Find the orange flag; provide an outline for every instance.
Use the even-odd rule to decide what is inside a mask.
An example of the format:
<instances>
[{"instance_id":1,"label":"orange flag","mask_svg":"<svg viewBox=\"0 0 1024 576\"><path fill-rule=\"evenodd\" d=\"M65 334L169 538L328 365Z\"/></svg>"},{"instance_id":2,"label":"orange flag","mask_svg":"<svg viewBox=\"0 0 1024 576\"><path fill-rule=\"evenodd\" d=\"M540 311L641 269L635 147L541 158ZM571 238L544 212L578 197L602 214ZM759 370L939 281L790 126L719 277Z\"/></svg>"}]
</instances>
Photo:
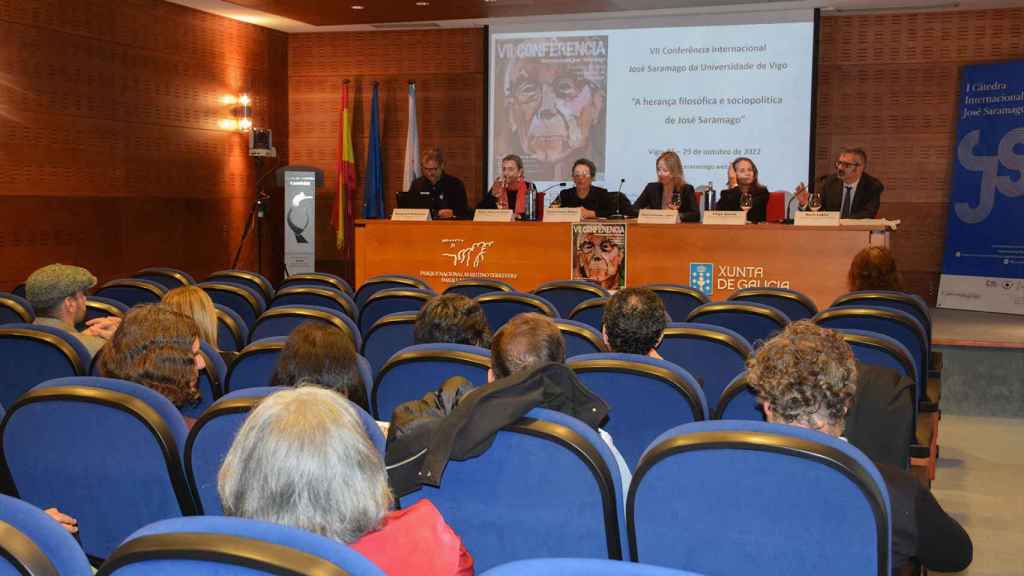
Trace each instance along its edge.
<instances>
[{"instance_id":1,"label":"orange flag","mask_svg":"<svg viewBox=\"0 0 1024 576\"><path fill-rule=\"evenodd\" d=\"M345 247L345 237L346 229L352 225L352 208L356 191L356 180L353 148L351 135L352 125L352 110L349 94L349 82L345 81L342 86L340 115L339 120L339 138L336 161L338 180L338 188L331 214L331 223L336 232L336 245L339 251Z\"/></svg>"}]
</instances>

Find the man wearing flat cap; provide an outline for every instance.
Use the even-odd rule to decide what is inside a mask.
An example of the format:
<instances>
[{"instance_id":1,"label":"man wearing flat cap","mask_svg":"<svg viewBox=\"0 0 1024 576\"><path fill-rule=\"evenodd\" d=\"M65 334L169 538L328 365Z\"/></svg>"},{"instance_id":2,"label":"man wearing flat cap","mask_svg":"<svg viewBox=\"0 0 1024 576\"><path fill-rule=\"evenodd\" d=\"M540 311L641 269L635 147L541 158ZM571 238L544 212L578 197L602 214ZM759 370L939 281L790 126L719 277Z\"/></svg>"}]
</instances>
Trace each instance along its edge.
<instances>
[{"instance_id":1,"label":"man wearing flat cap","mask_svg":"<svg viewBox=\"0 0 1024 576\"><path fill-rule=\"evenodd\" d=\"M101 318L90 320L86 330L80 332L74 327L84 319L86 312L86 298L85 291L94 286L98 280L84 268L57 263L42 267L31 274L26 282L26 297L34 309L36 316L34 324L49 326L61 329L77 337L89 352L90 356L94 356L113 334L119 325L121 319L114 317Z\"/></svg>"}]
</instances>

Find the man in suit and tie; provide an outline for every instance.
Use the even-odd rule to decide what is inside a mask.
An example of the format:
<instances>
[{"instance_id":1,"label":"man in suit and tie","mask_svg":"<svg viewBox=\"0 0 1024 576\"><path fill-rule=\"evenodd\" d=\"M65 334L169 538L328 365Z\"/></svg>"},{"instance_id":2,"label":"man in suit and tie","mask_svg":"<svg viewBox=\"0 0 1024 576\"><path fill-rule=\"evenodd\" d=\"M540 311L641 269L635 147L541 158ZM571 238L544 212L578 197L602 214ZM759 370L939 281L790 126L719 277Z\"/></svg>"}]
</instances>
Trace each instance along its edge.
<instances>
[{"instance_id":1,"label":"man in suit and tie","mask_svg":"<svg viewBox=\"0 0 1024 576\"><path fill-rule=\"evenodd\" d=\"M842 151L835 164L836 172L828 176L819 185L822 203L821 210L840 212L843 219L856 219L875 218L880 206L880 197L885 187L880 180L866 173L867 156L864 150L859 148L847 148ZM810 193L802 183L795 191L801 210L809 209Z\"/></svg>"}]
</instances>

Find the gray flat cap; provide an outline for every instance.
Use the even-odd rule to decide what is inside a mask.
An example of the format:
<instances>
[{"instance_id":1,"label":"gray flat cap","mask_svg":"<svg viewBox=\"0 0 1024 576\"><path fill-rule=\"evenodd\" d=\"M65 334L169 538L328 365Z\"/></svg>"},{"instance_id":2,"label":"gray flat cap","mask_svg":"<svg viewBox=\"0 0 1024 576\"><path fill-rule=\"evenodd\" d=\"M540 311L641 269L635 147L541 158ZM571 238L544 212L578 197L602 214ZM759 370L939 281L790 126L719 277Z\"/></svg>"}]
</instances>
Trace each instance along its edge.
<instances>
[{"instance_id":1,"label":"gray flat cap","mask_svg":"<svg viewBox=\"0 0 1024 576\"><path fill-rule=\"evenodd\" d=\"M26 297L36 311L47 310L62 301L67 297L95 286L97 279L87 270L80 267L61 264L57 263L45 266L33 272L26 281Z\"/></svg>"}]
</instances>

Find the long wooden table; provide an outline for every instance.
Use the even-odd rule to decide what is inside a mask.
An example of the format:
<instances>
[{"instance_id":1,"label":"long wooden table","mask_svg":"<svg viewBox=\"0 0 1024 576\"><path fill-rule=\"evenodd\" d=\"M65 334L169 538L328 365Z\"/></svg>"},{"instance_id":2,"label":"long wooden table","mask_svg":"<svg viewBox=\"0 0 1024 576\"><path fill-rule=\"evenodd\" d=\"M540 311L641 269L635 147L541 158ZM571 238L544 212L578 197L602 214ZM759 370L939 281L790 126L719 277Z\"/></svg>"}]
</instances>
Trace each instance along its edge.
<instances>
[{"instance_id":1,"label":"long wooden table","mask_svg":"<svg viewBox=\"0 0 1024 576\"><path fill-rule=\"evenodd\" d=\"M627 286L655 283L690 284L691 264L707 263L713 266L711 299L722 300L738 288L771 286L792 288L807 293L822 309L846 291L846 275L852 257L867 245L889 245L889 231L881 226L814 227L773 224L727 226L693 224L661 225L630 223L627 229ZM355 247L357 284L375 275L400 273L419 276L440 292L451 283L469 277L487 277L505 281L526 292L547 281L570 278L573 254L570 224L533 222L491 223L464 221L403 222L380 220L361 220L356 223Z\"/></svg>"}]
</instances>

